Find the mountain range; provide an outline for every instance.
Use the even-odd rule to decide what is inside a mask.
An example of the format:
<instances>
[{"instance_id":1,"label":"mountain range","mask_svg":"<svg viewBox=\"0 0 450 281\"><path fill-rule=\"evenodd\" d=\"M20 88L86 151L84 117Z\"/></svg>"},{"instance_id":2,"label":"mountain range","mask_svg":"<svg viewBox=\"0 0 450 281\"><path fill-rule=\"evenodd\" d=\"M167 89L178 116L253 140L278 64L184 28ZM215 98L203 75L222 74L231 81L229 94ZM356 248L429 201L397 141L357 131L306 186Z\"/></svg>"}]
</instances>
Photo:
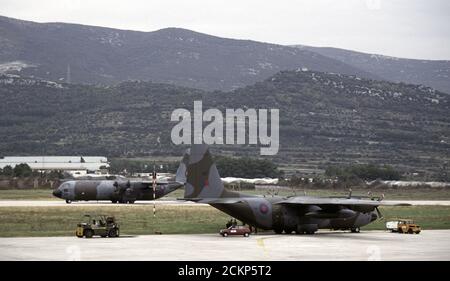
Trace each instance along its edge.
<instances>
[{"instance_id":1,"label":"mountain range","mask_svg":"<svg viewBox=\"0 0 450 281\"><path fill-rule=\"evenodd\" d=\"M178 28L167 28L152 32L142 32L64 23L39 23L4 17L0 17L0 73L12 73L49 80L65 82L112 85L127 80L138 80L159 82L207 90L216 90L229 91L261 81L280 71L287 70L306 69L315 71L355 75L362 78L419 84L428 86L450 94L450 61L412 60L365 54L351 51L329 48L319 48L303 46L285 46L246 40L227 39Z\"/></svg>"},{"instance_id":2,"label":"mountain range","mask_svg":"<svg viewBox=\"0 0 450 281\"><path fill-rule=\"evenodd\" d=\"M311 47L302 45L286 46L252 41L222 38L177 28L169 28L151 32L141 32L63 23L39 23L0 17L0 136L0 155L104 155L110 157L140 157L160 155L181 155L185 147L172 145L169 132L175 124L169 120L175 108L185 108L192 111L194 100L202 100L204 109L217 108L223 112L228 108L278 108L280 112L280 152L272 159L294 170L311 171L322 170L331 165L342 165L360 163L389 164L404 172L417 173L425 180L450 180L449 164L450 158L450 100L449 61L413 60L374 55L339 49ZM222 154L259 156L259 149L253 146L223 146L214 146Z\"/></svg>"}]
</instances>

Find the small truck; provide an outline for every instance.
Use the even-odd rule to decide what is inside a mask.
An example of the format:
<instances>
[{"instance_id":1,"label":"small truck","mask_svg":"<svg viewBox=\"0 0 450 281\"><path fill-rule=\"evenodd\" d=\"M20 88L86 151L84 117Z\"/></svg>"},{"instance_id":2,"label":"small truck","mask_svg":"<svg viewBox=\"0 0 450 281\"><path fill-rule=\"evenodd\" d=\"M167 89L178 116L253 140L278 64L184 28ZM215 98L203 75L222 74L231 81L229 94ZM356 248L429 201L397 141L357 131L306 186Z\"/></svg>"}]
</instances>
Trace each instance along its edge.
<instances>
[{"instance_id":1,"label":"small truck","mask_svg":"<svg viewBox=\"0 0 450 281\"><path fill-rule=\"evenodd\" d=\"M119 226L116 222L114 216L99 215L97 216L85 215L85 221L77 224L76 232L76 236L80 238L84 237L88 238L92 238L94 235L104 237L119 237Z\"/></svg>"},{"instance_id":2,"label":"small truck","mask_svg":"<svg viewBox=\"0 0 450 281\"><path fill-rule=\"evenodd\" d=\"M412 220L410 219L398 219L400 220L390 221L386 222L386 229L391 231L392 232L404 233L413 234L419 234L421 231L421 227Z\"/></svg>"}]
</instances>

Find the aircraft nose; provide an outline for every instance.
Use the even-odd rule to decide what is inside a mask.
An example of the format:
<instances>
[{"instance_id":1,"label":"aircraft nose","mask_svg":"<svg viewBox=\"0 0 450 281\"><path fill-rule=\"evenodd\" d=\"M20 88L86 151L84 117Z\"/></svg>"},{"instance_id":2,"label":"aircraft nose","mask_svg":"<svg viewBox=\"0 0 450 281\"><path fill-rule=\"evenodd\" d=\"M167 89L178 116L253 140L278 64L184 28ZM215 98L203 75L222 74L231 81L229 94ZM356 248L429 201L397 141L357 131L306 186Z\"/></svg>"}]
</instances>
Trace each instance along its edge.
<instances>
[{"instance_id":1,"label":"aircraft nose","mask_svg":"<svg viewBox=\"0 0 450 281\"><path fill-rule=\"evenodd\" d=\"M376 213L372 213L371 216L371 222L377 220L378 219L378 215Z\"/></svg>"},{"instance_id":2,"label":"aircraft nose","mask_svg":"<svg viewBox=\"0 0 450 281\"><path fill-rule=\"evenodd\" d=\"M60 189L56 189L53 191L53 195L56 197L61 198L62 194L62 191Z\"/></svg>"}]
</instances>

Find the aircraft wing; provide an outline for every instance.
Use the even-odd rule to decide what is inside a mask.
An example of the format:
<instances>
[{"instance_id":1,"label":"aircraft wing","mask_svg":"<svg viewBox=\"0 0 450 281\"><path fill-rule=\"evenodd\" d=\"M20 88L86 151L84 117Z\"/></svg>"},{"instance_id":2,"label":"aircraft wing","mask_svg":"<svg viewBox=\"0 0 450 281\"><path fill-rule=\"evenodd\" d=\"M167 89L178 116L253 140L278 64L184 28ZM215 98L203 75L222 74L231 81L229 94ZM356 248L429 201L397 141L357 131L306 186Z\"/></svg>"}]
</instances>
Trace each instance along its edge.
<instances>
[{"instance_id":1,"label":"aircraft wing","mask_svg":"<svg viewBox=\"0 0 450 281\"><path fill-rule=\"evenodd\" d=\"M181 198L177 200L181 200L192 201L197 203L214 204L229 204L236 203L245 202L244 198L234 197L232 198Z\"/></svg>"},{"instance_id":2,"label":"aircraft wing","mask_svg":"<svg viewBox=\"0 0 450 281\"><path fill-rule=\"evenodd\" d=\"M131 182L131 186L135 189L151 189L153 188L153 184L152 182L144 181L133 181L135 182ZM175 182L157 182L156 185L156 187L165 186L169 186L173 187L176 186L180 186L180 187L184 185L183 183Z\"/></svg>"},{"instance_id":3,"label":"aircraft wing","mask_svg":"<svg viewBox=\"0 0 450 281\"><path fill-rule=\"evenodd\" d=\"M411 204L406 203L392 202L384 201L370 200L351 198L324 198L302 197L299 196L295 197L291 197L274 204L286 204L309 205L333 205L356 206L371 206L375 207L380 206L410 206Z\"/></svg>"},{"instance_id":4,"label":"aircraft wing","mask_svg":"<svg viewBox=\"0 0 450 281\"><path fill-rule=\"evenodd\" d=\"M153 181L145 180L141 180L143 181L131 181L133 182L140 183L148 185L152 185L153 183ZM172 182L166 181L158 181L157 180L156 185L164 185Z\"/></svg>"}]
</instances>

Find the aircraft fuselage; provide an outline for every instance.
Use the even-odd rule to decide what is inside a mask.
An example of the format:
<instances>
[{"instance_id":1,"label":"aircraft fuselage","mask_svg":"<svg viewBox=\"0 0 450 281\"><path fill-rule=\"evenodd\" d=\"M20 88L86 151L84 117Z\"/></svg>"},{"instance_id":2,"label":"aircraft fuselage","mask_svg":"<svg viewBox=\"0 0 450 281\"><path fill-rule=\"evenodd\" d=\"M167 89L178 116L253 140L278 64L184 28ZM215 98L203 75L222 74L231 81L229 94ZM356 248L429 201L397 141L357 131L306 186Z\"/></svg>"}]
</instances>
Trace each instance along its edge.
<instances>
[{"instance_id":1,"label":"aircraft fuselage","mask_svg":"<svg viewBox=\"0 0 450 281\"><path fill-rule=\"evenodd\" d=\"M268 230L272 229L279 233L283 231L287 233L294 231L301 233L312 233L319 229L356 229L370 223L378 218L377 214L372 208L365 210L356 210L351 207L338 207L335 209L328 209L315 205L305 205L300 208L296 207L292 207L277 203L284 199L281 197L249 197L239 203L229 204L211 204L212 206L245 223L255 227Z\"/></svg>"},{"instance_id":2,"label":"aircraft fuselage","mask_svg":"<svg viewBox=\"0 0 450 281\"><path fill-rule=\"evenodd\" d=\"M177 183L157 184L155 192L155 196L153 196L153 189L151 183L137 182L120 182L112 180L75 180L62 183L58 188L53 191L53 195L59 198L64 199L69 202L72 201L107 200L114 202L126 203L127 202L132 203L137 200L153 200L162 197L183 185Z\"/></svg>"}]
</instances>

